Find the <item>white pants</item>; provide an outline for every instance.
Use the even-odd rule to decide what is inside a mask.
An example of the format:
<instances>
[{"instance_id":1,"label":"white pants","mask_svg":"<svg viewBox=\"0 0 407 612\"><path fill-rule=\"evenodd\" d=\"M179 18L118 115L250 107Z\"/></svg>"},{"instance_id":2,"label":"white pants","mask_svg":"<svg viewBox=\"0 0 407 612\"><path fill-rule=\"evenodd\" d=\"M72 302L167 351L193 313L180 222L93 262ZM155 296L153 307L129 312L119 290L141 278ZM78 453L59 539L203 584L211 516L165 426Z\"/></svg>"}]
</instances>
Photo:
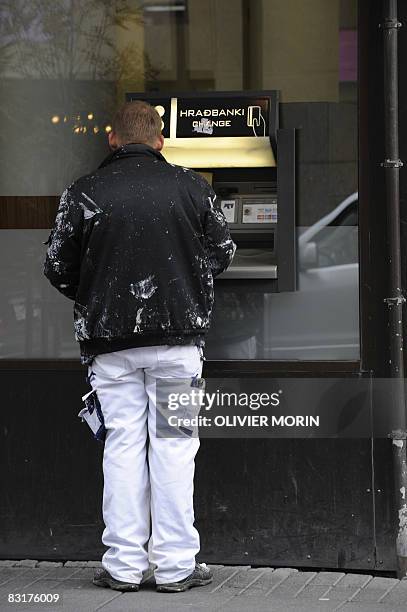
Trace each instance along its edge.
<instances>
[{"instance_id":1,"label":"white pants","mask_svg":"<svg viewBox=\"0 0 407 612\"><path fill-rule=\"evenodd\" d=\"M155 576L157 584L182 580L192 572L195 566L195 556L199 550L199 535L194 526L193 491L194 459L199 447L199 438L157 438L155 434L155 385L158 378L187 378L201 375L202 365L200 350L195 346L171 346L164 345L129 349L97 356L90 367L92 387L97 391L107 430L103 458L104 487L103 500L103 516L105 524L102 541L109 547L102 559L102 566L116 579L140 584L143 571L148 570L149 562L156 565Z\"/></svg>"}]
</instances>

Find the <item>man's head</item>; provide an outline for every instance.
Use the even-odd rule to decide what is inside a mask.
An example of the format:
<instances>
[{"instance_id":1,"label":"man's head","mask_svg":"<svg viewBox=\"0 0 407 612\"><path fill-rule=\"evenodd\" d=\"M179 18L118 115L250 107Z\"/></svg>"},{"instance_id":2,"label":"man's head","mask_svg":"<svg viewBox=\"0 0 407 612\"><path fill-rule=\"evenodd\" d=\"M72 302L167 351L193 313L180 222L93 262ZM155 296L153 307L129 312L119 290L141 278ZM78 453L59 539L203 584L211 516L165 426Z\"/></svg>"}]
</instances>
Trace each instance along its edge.
<instances>
[{"instance_id":1,"label":"man's head","mask_svg":"<svg viewBox=\"0 0 407 612\"><path fill-rule=\"evenodd\" d=\"M113 119L112 130L109 134L109 145L113 150L120 146L131 143L146 144L159 151L163 148L164 138L161 133L161 129L162 121L160 116L153 106L143 101L131 101L123 104L117 111Z\"/></svg>"}]
</instances>

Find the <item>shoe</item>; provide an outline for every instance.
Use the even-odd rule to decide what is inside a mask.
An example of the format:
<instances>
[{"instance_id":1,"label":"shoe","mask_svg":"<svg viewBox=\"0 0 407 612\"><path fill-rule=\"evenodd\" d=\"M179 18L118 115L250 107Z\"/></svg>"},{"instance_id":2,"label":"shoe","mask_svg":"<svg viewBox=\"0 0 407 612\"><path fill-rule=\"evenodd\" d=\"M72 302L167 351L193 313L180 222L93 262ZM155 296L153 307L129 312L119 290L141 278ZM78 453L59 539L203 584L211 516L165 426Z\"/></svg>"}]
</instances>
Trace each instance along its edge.
<instances>
[{"instance_id":1,"label":"shoe","mask_svg":"<svg viewBox=\"0 0 407 612\"><path fill-rule=\"evenodd\" d=\"M139 589L139 584L135 583L130 583L117 580L111 576L107 570L101 569L96 572L92 581L94 585L101 587L108 588L119 591L128 592L137 592Z\"/></svg>"},{"instance_id":2,"label":"shoe","mask_svg":"<svg viewBox=\"0 0 407 612\"><path fill-rule=\"evenodd\" d=\"M196 563L194 571L188 576L182 580L177 582L161 584L157 584L157 592L164 592L168 593L173 592L182 592L194 587L203 586L212 582L213 578L211 570L207 567L205 563Z\"/></svg>"}]
</instances>

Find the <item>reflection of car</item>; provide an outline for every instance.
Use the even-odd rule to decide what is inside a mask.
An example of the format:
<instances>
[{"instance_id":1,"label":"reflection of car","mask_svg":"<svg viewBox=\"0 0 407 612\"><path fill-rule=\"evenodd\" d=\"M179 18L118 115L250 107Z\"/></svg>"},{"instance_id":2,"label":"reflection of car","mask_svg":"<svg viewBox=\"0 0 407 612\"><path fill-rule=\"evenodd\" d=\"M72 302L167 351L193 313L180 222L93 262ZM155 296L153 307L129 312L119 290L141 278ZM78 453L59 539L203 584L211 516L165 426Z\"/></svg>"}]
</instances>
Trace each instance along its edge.
<instances>
[{"instance_id":1,"label":"reflection of car","mask_svg":"<svg viewBox=\"0 0 407 612\"><path fill-rule=\"evenodd\" d=\"M298 240L299 256L300 265L304 269L309 267L313 263L320 267L325 253L332 265L338 264L342 258L341 251L345 259L344 263L358 263L357 253L353 249L358 246L357 240L354 242L354 233L357 235L358 217L358 211L357 206L359 193L355 192L342 201L336 208L313 225L301 233ZM346 227L350 226L354 228L354 232L345 232L347 237L352 241L346 245L346 241L340 244L341 238L341 232L325 231L332 226ZM324 248L324 238L323 234L326 234L325 238L328 238L327 243ZM342 231L342 239L346 235Z\"/></svg>"},{"instance_id":2,"label":"reflection of car","mask_svg":"<svg viewBox=\"0 0 407 612\"><path fill-rule=\"evenodd\" d=\"M332 211L310 227L299 231L298 246L298 264L299 270L298 291L293 293L272 294L265 297L265 323L264 358L281 359L326 360L357 359L359 355L358 222L358 193L353 193Z\"/></svg>"},{"instance_id":3,"label":"reflection of car","mask_svg":"<svg viewBox=\"0 0 407 612\"><path fill-rule=\"evenodd\" d=\"M214 324L208 338L206 353L208 359L338 360L357 359L359 355L358 244L358 193L353 193L339 204L335 209L308 228L298 228L298 290L294 292L276 293L259 292L257 280L251 279L234 285L215 288Z\"/></svg>"}]
</instances>

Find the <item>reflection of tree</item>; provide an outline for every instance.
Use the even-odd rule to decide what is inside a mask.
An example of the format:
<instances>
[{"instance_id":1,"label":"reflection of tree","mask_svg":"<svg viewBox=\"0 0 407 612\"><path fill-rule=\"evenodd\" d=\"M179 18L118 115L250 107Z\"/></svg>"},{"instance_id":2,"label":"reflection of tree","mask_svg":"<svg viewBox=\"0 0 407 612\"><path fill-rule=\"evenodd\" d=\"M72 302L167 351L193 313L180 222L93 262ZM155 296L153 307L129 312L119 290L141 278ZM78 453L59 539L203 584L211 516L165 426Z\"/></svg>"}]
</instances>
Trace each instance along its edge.
<instances>
[{"instance_id":1,"label":"reflection of tree","mask_svg":"<svg viewBox=\"0 0 407 612\"><path fill-rule=\"evenodd\" d=\"M107 152L104 128L109 122L115 106L124 99L122 92L143 90L145 81L151 82L157 78L158 70L153 68L143 49L143 17L138 3L133 0L26 0L2 0L0 12L0 72L2 76L4 95L0 104L0 146L4 151L7 146L8 154L3 161L1 174L3 194L34 195L48 195L61 192L65 185L81 174L93 169ZM78 125L86 126L86 130L75 131ZM90 113L95 118L90 124L87 118ZM52 116L58 116L58 122L51 123Z\"/></svg>"},{"instance_id":2,"label":"reflection of tree","mask_svg":"<svg viewBox=\"0 0 407 612\"><path fill-rule=\"evenodd\" d=\"M116 81L122 78L137 81L156 78L157 74L135 40L119 48L117 42L120 32L129 32L131 28L144 25L141 10L127 0L29 0L3 0L1 12L1 28L3 48L8 54L8 62L3 61L3 68L17 76L29 78L86 79L100 79Z\"/></svg>"}]
</instances>

